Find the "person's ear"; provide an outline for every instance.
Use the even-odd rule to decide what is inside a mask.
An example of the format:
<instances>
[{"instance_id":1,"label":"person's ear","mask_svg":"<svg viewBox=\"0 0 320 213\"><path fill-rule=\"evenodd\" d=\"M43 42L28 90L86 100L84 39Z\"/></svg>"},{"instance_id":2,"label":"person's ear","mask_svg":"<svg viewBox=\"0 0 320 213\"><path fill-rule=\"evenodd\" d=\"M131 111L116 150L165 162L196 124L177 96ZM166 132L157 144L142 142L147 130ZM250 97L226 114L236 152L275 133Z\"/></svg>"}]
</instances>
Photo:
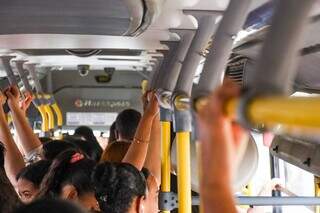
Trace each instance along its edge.
<instances>
[{"instance_id":1,"label":"person's ear","mask_svg":"<svg viewBox=\"0 0 320 213\"><path fill-rule=\"evenodd\" d=\"M115 131L115 136L117 141L120 140L119 133L116 129Z\"/></svg>"},{"instance_id":2,"label":"person's ear","mask_svg":"<svg viewBox=\"0 0 320 213\"><path fill-rule=\"evenodd\" d=\"M62 189L62 190L61 194L63 199L72 200L77 200L78 198L78 193L76 189L73 185L65 185Z\"/></svg>"},{"instance_id":3,"label":"person's ear","mask_svg":"<svg viewBox=\"0 0 320 213\"><path fill-rule=\"evenodd\" d=\"M140 198L139 196L136 200L137 204L136 207L137 205L137 212L140 213L145 213L145 198L146 197L142 196Z\"/></svg>"}]
</instances>

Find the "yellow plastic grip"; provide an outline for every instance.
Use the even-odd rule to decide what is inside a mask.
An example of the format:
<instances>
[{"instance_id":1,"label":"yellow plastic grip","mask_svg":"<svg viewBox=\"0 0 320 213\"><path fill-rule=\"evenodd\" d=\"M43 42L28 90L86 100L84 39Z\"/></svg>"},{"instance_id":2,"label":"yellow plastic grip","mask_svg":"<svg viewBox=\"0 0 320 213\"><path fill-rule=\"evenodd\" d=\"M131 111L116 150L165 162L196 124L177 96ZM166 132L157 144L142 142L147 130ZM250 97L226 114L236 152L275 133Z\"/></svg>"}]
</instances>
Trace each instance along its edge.
<instances>
[{"instance_id":1,"label":"yellow plastic grip","mask_svg":"<svg viewBox=\"0 0 320 213\"><path fill-rule=\"evenodd\" d=\"M53 109L57 117L57 123L58 127L61 127L63 124L63 116L60 108L57 103L52 104L51 106Z\"/></svg>"},{"instance_id":2,"label":"yellow plastic grip","mask_svg":"<svg viewBox=\"0 0 320 213\"><path fill-rule=\"evenodd\" d=\"M41 128L43 132L48 132L49 129L48 124L48 120L46 112L43 105L41 105L37 107L38 110L41 116L42 120L42 126Z\"/></svg>"},{"instance_id":3,"label":"yellow plastic grip","mask_svg":"<svg viewBox=\"0 0 320 213\"><path fill-rule=\"evenodd\" d=\"M320 115L319 111L320 105L320 97L288 97L270 96L268 97L259 97L252 100L248 105L246 110L248 119L252 124L256 125L263 124L267 127L271 128L281 124L283 129L298 128L320 128ZM239 99L233 99L228 102L225 109L226 113L230 117L235 117L236 115L237 108L239 105Z\"/></svg>"},{"instance_id":4,"label":"yellow plastic grip","mask_svg":"<svg viewBox=\"0 0 320 213\"><path fill-rule=\"evenodd\" d=\"M47 115L48 121L48 126L49 130L53 130L55 127L55 122L54 115L50 106L51 105L44 105L44 108Z\"/></svg>"}]
</instances>

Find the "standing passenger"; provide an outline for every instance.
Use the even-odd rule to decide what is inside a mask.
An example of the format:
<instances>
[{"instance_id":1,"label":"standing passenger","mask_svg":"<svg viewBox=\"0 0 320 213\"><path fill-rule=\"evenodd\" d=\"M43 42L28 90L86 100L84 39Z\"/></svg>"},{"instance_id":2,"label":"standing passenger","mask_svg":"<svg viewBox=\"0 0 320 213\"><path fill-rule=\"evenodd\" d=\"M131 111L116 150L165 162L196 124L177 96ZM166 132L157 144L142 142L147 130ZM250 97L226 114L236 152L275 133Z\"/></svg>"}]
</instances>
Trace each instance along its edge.
<instances>
[{"instance_id":1,"label":"standing passenger","mask_svg":"<svg viewBox=\"0 0 320 213\"><path fill-rule=\"evenodd\" d=\"M61 198L73 201L81 205L89 210L99 210L99 209L95 195L95 191L93 185L91 181L91 174L95 166L95 162L84 157L84 155L74 150L68 150L58 155L51 165L47 174L44 178L41 184L39 196L42 197Z\"/></svg>"}]
</instances>

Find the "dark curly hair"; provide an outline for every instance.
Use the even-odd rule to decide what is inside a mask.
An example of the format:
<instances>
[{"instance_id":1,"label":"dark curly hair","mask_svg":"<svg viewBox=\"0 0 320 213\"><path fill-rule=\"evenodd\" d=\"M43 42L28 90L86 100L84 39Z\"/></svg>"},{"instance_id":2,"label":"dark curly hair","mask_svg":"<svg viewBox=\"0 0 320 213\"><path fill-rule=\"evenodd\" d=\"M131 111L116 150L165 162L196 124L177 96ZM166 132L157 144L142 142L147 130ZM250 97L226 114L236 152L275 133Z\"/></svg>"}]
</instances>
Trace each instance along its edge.
<instances>
[{"instance_id":1,"label":"dark curly hair","mask_svg":"<svg viewBox=\"0 0 320 213\"><path fill-rule=\"evenodd\" d=\"M124 163L115 163L105 162L98 165L93 173L92 178L96 188L96 196L102 211L110 213L126 213L129 209L135 197L140 197L145 196L146 190L146 182L144 177L142 173L138 171L135 167L130 164Z\"/></svg>"},{"instance_id":2,"label":"dark curly hair","mask_svg":"<svg viewBox=\"0 0 320 213\"><path fill-rule=\"evenodd\" d=\"M94 192L94 188L91 181L91 172L94 170L95 162L86 158L84 158L76 162L71 163L72 156L79 152L76 150L67 150L57 156L51 165L48 172L41 183L39 197L59 197L62 189L65 185L69 184L74 186L80 196L83 194Z\"/></svg>"}]
</instances>

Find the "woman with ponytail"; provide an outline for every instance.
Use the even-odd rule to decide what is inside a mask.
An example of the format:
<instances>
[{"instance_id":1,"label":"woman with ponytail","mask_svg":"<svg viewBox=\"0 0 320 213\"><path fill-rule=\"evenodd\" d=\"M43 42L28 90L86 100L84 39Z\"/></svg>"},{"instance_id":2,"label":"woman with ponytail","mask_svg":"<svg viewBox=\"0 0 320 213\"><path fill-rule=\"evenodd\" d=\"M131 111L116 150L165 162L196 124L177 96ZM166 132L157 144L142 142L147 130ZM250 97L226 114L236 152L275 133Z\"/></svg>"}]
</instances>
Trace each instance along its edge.
<instances>
[{"instance_id":1,"label":"woman with ponytail","mask_svg":"<svg viewBox=\"0 0 320 213\"><path fill-rule=\"evenodd\" d=\"M90 178L92 170L94 169L95 163L94 161L88 159L82 154L77 151L73 150L67 150L56 157L53 161L50 167L48 172L44 178L41 184L39 196L42 197L56 198L60 198L69 200L74 201L78 203L87 209L92 210L100 210L96 199L93 185Z\"/></svg>"}]
</instances>

